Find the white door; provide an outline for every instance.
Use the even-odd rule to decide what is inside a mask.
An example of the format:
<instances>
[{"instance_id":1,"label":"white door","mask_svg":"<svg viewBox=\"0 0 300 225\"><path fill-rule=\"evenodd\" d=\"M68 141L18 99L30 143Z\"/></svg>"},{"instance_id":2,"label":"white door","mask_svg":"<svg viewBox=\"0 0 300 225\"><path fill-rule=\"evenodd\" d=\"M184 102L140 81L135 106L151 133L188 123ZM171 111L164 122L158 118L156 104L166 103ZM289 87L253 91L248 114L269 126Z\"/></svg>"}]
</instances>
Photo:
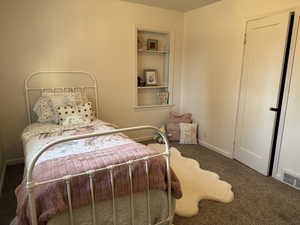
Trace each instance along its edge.
<instances>
[{"instance_id":1,"label":"white door","mask_svg":"<svg viewBox=\"0 0 300 225\"><path fill-rule=\"evenodd\" d=\"M270 110L271 107L276 108L277 106L283 69L290 17L289 12L277 15L250 21L247 23L245 48L243 66L237 126L235 144L235 151L234 155L236 159L263 174L268 176L272 146L274 126L275 126L276 112Z\"/></svg>"}]
</instances>

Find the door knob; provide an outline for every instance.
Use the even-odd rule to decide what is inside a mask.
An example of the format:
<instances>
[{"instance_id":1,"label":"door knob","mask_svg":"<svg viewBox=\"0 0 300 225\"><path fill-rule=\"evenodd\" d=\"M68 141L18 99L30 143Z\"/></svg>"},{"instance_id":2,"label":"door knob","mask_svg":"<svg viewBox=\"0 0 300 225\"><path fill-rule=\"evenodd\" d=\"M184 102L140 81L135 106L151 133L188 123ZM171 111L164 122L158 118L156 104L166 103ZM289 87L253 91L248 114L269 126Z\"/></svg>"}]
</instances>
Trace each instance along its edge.
<instances>
[{"instance_id":1,"label":"door knob","mask_svg":"<svg viewBox=\"0 0 300 225\"><path fill-rule=\"evenodd\" d=\"M278 112L280 110L278 108L272 107L271 106L270 111Z\"/></svg>"}]
</instances>

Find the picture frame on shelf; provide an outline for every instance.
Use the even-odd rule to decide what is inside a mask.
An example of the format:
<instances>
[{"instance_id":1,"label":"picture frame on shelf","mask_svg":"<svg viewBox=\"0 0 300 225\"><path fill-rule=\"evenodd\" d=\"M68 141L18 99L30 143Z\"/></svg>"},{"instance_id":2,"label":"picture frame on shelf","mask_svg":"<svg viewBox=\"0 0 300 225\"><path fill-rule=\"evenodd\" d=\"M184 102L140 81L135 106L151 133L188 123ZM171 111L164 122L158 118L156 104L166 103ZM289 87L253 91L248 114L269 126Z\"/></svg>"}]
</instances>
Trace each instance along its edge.
<instances>
[{"instance_id":1,"label":"picture frame on shelf","mask_svg":"<svg viewBox=\"0 0 300 225\"><path fill-rule=\"evenodd\" d=\"M147 42L147 50L154 51L158 51L158 40L154 39L148 39Z\"/></svg>"},{"instance_id":2,"label":"picture frame on shelf","mask_svg":"<svg viewBox=\"0 0 300 225\"><path fill-rule=\"evenodd\" d=\"M159 104L163 105L167 105L169 102L169 93L168 91L164 91L159 93L158 92Z\"/></svg>"},{"instance_id":3,"label":"picture frame on shelf","mask_svg":"<svg viewBox=\"0 0 300 225\"><path fill-rule=\"evenodd\" d=\"M145 85L148 86L156 86L158 83L158 75L157 77L158 73L157 70L151 69L146 69L145 71L144 69Z\"/></svg>"}]
</instances>

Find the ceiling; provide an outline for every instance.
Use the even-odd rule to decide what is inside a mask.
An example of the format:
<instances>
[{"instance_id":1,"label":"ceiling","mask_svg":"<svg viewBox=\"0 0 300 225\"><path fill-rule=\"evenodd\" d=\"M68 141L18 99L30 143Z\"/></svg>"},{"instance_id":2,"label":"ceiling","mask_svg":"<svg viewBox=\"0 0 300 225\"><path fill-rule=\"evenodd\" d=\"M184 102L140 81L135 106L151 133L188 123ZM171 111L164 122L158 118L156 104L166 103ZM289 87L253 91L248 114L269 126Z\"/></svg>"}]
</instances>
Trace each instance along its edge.
<instances>
[{"instance_id":1,"label":"ceiling","mask_svg":"<svg viewBox=\"0 0 300 225\"><path fill-rule=\"evenodd\" d=\"M120 0L129 2L142 4L150 6L158 7L168 9L173 9L179 11L186 12L194 9L199 8L206 5L211 4L221 0Z\"/></svg>"}]
</instances>

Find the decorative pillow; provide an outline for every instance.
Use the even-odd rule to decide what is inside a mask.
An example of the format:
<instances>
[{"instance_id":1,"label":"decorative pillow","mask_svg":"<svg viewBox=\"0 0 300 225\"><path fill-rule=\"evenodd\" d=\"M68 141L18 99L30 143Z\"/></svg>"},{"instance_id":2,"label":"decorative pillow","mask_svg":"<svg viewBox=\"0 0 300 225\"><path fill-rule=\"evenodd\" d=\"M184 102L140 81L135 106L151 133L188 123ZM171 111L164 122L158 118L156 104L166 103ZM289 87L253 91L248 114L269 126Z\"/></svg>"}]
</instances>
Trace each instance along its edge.
<instances>
[{"instance_id":1,"label":"decorative pillow","mask_svg":"<svg viewBox=\"0 0 300 225\"><path fill-rule=\"evenodd\" d=\"M181 114L174 112L170 112L168 120L166 127L167 132L169 136L169 140L172 141L179 141L180 137L180 128L179 124L182 123L192 123L192 114L189 113L185 114Z\"/></svg>"},{"instance_id":2,"label":"decorative pillow","mask_svg":"<svg viewBox=\"0 0 300 225\"><path fill-rule=\"evenodd\" d=\"M186 113L182 114L175 112L170 112L169 115L168 122L176 123L180 124L178 123L192 123L192 114L190 113Z\"/></svg>"},{"instance_id":3,"label":"decorative pillow","mask_svg":"<svg viewBox=\"0 0 300 225\"><path fill-rule=\"evenodd\" d=\"M67 117L62 121L61 125L66 126L78 125L79 124L87 123L87 122L82 116L78 115L74 114L76 115L71 115Z\"/></svg>"},{"instance_id":4,"label":"decorative pillow","mask_svg":"<svg viewBox=\"0 0 300 225\"><path fill-rule=\"evenodd\" d=\"M81 92L50 92L44 91L42 94L43 97L47 97L50 98L54 113L54 122L56 123L60 123L58 114L57 109L60 106L73 106L79 103L82 104Z\"/></svg>"},{"instance_id":5,"label":"decorative pillow","mask_svg":"<svg viewBox=\"0 0 300 225\"><path fill-rule=\"evenodd\" d=\"M35 104L33 108L33 111L37 114L38 118L38 122L43 123L52 123L56 121L56 117L55 112L53 108L51 99L50 98L46 96L41 96Z\"/></svg>"},{"instance_id":6,"label":"decorative pillow","mask_svg":"<svg viewBox=\"0 0 300 225\"><path fill-rule=\"evenodd\" d=\"M92 103L90 102L86 102L88 103L81 104L77 106L78 114L80 115L88 121L91 122L95 119L94 117L95 115L92 109Z\"/></svg>"},{"instance_id":7,"label":"decorative pillow","mask_svg":"<svg viewBox=\"0 0 300 225\"><path fill-rule=\"evenodd\" d=\"M57 107L58 119L58 124L63 125L71 123L73 123L73 122L77 124L83 122L92 122L94 119L94 114L92 110L91 103L89 102L87 103L78 105L68 106L70 105L60 106Z\"/></svg>"},{"instance_id":8,"label":"decorative pillow","mask_svg":"<svg viewBox=\"0 0 300 225\"><path fill-rule=\"evenodd\" d=\"M180 144L197 144L197 124L193 123L180 123Z\"/></svg>"}]
</instances>

